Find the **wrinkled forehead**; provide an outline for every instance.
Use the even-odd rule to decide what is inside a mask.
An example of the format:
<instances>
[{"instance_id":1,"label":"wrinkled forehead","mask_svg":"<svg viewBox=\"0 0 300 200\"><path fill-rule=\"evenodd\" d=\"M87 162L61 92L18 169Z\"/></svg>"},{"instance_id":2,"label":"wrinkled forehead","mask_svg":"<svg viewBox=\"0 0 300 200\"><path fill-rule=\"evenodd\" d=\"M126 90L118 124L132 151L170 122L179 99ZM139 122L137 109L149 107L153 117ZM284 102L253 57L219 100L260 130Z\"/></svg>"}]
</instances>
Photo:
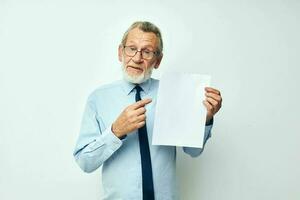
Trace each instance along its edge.
<instances>
[{"instance_id":1,"label":"wrinkled forehead","mask_svg":"<svg viewBox=\"0 0 300 200\"><path fill-rule=\"evenodd\" d=\"M134 28L136 29L132 29L128 34L127 41L126 40L126 45L146 46L150 46L153 48L157 48L158 46L158 39L156 35L152 32L145 32L139 29L140 28Z\"/></svg>"}]
</instances>

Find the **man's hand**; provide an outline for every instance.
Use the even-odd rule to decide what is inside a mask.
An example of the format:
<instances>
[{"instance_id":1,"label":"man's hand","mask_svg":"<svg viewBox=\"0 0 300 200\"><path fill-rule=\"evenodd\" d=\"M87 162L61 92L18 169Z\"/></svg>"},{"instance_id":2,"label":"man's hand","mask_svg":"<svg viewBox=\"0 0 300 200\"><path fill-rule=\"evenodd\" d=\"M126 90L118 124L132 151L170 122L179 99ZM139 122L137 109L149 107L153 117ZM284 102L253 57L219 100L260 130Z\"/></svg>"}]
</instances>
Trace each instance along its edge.
<instances>
[{"instance_id":1,"label":"man's hand","mask_svg":"<svg viewBox=\"0 0 300 200\"><path fill-rule=\"evenodd\" d=\"M133 131L144 126L146 117L145 112L146 112L145 105L146 105L152 101L151 99L145 99L137 102L127 107L123 111L112 125L112 131L116 136L120 138Z\"/></svg>"},{"instance_id":2,"label":"man's hand","mask_svg":"<svg viewBox=\"0 0 300 200\"><path fill-rule=\"evenodd\" d=\"M216 89L210 87L206 87L205 89L206 93L205 94L206 98L203 102L207 109L207 113L206 122L207 124L219 110L221 107L222 101L221 92Z\"/></svg>"}]
</instances>

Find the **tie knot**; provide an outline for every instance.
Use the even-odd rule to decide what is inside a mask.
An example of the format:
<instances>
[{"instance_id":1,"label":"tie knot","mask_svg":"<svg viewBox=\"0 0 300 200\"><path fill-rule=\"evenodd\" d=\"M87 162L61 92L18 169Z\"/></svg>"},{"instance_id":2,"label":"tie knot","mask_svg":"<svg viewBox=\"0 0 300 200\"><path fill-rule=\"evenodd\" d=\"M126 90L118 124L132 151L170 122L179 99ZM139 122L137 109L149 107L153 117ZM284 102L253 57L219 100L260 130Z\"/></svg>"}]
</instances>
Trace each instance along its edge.
<instances>
[{"instance_id":1,"label":"tie knot","mask_svg":"<svg viewBox=\"0 0 300 200\"><path fill-rule=\"evenodd\" d=\"M137 93L141 93L139 92L144 90L138 85L136 85L135 87L135 91L136 89Z\"/></svg>"},{"instance_id":2,"label":"tie knot","mask_svg":"<svg viewBox=\"0 0 300 200\"><path fill-rule=\"evenodd\" d=\"M140 100L141 100L140 91L142 91L142 88L138 85L135 86L136 92L135 98L136 102Z\"/></svg>"}]
</instances>

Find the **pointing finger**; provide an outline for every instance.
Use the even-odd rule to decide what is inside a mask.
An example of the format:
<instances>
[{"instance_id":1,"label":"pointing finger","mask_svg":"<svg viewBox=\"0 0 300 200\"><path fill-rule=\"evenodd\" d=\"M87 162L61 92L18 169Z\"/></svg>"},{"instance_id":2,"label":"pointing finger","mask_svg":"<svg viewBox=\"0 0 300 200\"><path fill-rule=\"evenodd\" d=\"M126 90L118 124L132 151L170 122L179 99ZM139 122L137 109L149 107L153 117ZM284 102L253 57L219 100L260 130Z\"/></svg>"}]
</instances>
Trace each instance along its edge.
<instances>
[{"instance_id":1,"label":"pointing finger","mask_svg":"<svg viewBox=\"0 0 300 200\"><path fill-rule=\"evenodd\" d=\"M145 105L150 103L151 101L152 103L152 99L148 98L146 99L145 99L138 101L134 104L133 103L133 108L136 109L141 108L139 107L144 107Z\"/></svg>"}]
</instances>

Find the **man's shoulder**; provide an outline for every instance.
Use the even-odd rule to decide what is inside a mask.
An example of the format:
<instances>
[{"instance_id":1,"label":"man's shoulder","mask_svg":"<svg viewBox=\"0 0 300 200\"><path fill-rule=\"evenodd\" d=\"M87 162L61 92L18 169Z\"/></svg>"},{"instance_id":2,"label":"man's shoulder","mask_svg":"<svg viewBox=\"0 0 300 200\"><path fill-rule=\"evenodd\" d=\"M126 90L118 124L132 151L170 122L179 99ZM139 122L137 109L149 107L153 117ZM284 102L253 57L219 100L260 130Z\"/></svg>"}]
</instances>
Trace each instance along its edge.
<instances>
[{"instance_id":1,"label":"man's shoulder","mask_svg":"<svg viewBox=\"0 0 300 200\"><path fill-rule=\"evenodd\" d=\"M108 83L103 84L97 87L93 92L99 92L107 90L109 90L113 89L118 88L122 85L123 81L121 80L118 80Z\"/></svg>"}]
</instances>

